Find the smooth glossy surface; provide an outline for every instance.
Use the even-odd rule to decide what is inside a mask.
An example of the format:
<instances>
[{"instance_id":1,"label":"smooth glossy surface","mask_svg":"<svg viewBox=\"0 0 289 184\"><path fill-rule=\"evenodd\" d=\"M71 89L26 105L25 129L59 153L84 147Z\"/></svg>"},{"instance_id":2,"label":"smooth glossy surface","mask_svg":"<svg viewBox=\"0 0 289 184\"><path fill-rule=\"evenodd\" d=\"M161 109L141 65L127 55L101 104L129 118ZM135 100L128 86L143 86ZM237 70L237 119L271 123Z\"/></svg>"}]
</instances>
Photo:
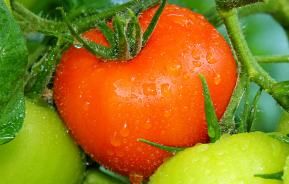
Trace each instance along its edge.
<instances>
[{"instance_id":1,"label":"smooth glossy surface","mask_svg":"<svg viewBox=\"0 0 289 184\"><path fill-rule=\"evenodd\" d=\"M282 143L275 139L268 136L264 133L258 132L253 133L247 133L230 136L224 136L214 144L204 144L195 146L177 154L177 155L163 164L151 178L149 184L281 184L284 182L277 180L269 180L253 176L256 174L269 174L279 172L282 170L289 152L289 145Z\"/></svg>"},{"instance_id":2,"label":"smooth glossy surface","mask_svg":"<svg viewBox=\"0 0 289 184\"><path fill-rule=\"evenodd\" d=\"M26 116L23 127L17 137L12 142L0 146L0 183L3 184L79 184L84 174L84 167L82 154L67 132L61 121L55 111L46 106L40 106L27 101L26 102Z\"/></svg>"},{"instance_id":3,"label":"smooth glossy surface","mask_svg":"<svg viewBox=\"0 0 289 184\"><path fill-rule=\"evenodd\" d=\"M229 47L221 35L200 15L194 13L187 9L180 8L169 4L165 9L155 30L147 45L136 58L126 63L104 62L98 59L83 48L70 47L65 53L57 70L54 86L55 101L61 115L79 144L97 161L106 167L126 175L136 173L148 177L170 154L137 141L139 137L170 146L190 146L200 142L207 142L208 138L204 112L204 103L201 84L198 74L203 74L208 82L216 109L219 118L227 105L236 82L236 65ZM89 38L99 43L107 44L101 34L96 30L92 30L85 34ZM155 9L144 12L140 18L142 28L147 26L155 10Z\"/></svg>"}]
</instances>

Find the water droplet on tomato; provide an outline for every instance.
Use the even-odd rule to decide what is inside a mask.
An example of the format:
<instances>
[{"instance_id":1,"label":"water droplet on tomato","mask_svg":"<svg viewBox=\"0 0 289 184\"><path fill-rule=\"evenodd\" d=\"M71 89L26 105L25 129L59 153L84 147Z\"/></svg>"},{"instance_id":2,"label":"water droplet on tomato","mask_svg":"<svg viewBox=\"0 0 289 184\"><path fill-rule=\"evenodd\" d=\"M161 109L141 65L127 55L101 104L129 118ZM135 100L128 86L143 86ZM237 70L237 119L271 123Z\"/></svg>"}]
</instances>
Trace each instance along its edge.
<instances>
[{"instance_id":1,"label":"water droplet on tomato","mask_svg":"<svg viewBox=\"0 0 289 184\"><path fill-rule=\"evenodd\" d=\"M150 129L152 126L151 121L149 119L145 121L144 126L145 129Z\"/></svg>"},{"instance_id":2,"label":"water droplet on tomato","mask_svg":"<svg viewBox=\"0 0 289 184\"><path fill-rule=\"evenodd\" d=\"M145 83L143 86L143 94L147 96L153 96L157 95L156 84L154 83Z\"/></svg>"},{"instance_id":3,"label":"water droplet on tomato","mask_svg":"<svg viewBox=\"0 0 289 184\"><path fill-rule=\"evenodd\" d=\"M161 85L161 94L166 97L170 95L171 94L170 85L166 83L162 84Z\"/></svg>"},{"instance_id":4,"label":"water droplet on tomato","mask_svg":"<svg viewBox=\"0 0 289 184\"><path fill-rule=\"evenodd\" d=\"M172 75L176 75L174 76L180 75L181 69L182 68L180 64L176 64L178 65L170 66L167 68L168 72Z\"/></svg>"},{"instance_id":5,"label":"water droplet on tomato","mask_svg":"<svg viewBox=\"0 0 289 184\"><path fill-rule=\"evenodd\" d=\"M125 137L129 136L129 132L130 134L127 123L126 122L120 131L120 135L123 137Z\"/></svg>"},{"instance_id":6,"label":"water droplet on tomato","mask_svg":"<svg viewBox=\"0 0 289 184\"><path fill-rule=\"evenodd\" d=\"M219 85L221 81L221 75L220 74L216 74L216 76L214 78L214 83L217 85Z\"/></svg>"},{"instance_id":7,"label":"water droplet on tomato","mask_svg":"<svg viewBox=\"0 0 289 184\"><path fill-rule=\"evenodd\" d=\"M211 53L208 53L206 57L206 59L209 64L213 64L217 62L217 61L213 56Z\"/></svg>"},{"instance_id":8,"label":"water droplet on tomato","mask_svg":"<svg viewBox=\"0 0 289 184\"><path fill-rule=\"evenodd\" d=\"M110 143L113 145L111 146L118 147L120 146L122 142L121 139L117 133L115 132L112 137L110 141Z\"/></svg>"},{"instance_id":9,"label":"water droplet on tomato","mask_svg":"<svg viewBox=\"0 0 289 184\"><path fill-rule=\"evenodd\" d=\"M193 63L194 66L197 67L201 67L202 65L201 61L197 60L194 60Z\"/></svg>"},{"instance_id":10,"label":"water droplet on tomato","mask_svg":"<svg viewBox=\"0 0 289 184\"><path fill-rule=\"evenodd\" d=\"M78 49L82 48L84 46L82 44L77 41L76 40L73 44L74 47Z\"/></svg>"}]
</instances>

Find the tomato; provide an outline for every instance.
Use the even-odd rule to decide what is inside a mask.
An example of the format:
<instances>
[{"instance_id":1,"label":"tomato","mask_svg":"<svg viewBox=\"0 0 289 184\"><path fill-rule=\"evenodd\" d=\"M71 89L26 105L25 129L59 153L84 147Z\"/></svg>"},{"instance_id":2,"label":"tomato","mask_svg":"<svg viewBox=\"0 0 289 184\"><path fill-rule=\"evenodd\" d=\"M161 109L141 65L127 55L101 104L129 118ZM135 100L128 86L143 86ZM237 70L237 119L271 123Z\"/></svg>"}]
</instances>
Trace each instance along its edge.
<instances>
[{"instance_id":1,"label":"tomato","mask_svg":"<svg viewBox=\"0 0 289 184\"><path fill-rule=\"evenodd\" d=\"M191 146L197 143L208 141L207 129L204 112L204 102L199 74L203 74L207 79L212 95L218 117L222 115L227 105L236 82L236 65L229 46L217 30L200 15L174 5L167 5L155 30L148 43L137 57L127 62L104 62L93 55L83 48L71 47L65 52L57 69L54 85L54 96L57 107L61 116L82 148L101 164L108 168L125 175L138 174L147 177L171 154L137 141L138 137L171 146ZM108 45L103 36L98 30L91 30L84 34L89 39L101 44ZM143 29L148 25L156 9L152 9L141 14L140 21Z\"/></svg>"},{"instance_id":2,"label":"tomato","mask_svg":"<svg viewBox=\"0 0 289 184\"><path fill-rule=\"evenodd\" d=\"M0 146L0 183L5 184L79 184L84 174L83 155L77 146L72 140L55 111L45 105L45 106L36 105L26 100L26 115L23 127L17 137L11 142Z\"/></svg>"},{"instance_id":3,"label":"tomato","mask_svg":"<svg viewBox=\"0 0 289 184\"><path fill-rule=\"evenodd\" d=\"M174 184L178 183L187 184L235 184L239 183L246 184L282 184L282 181L274 180L268 180L253 176L257 174L269 174L278 172L282 170L289 152L289 147L288 145L268 136L264 133L258 132L248 133L238 134L231 136L227 135L223 136L220 140L213 144L202 144L185 150L179 153L163 164L151 178L149 184Z\"/></svg>"},{"instance_id":4,"label":"tomato","mask_svg":"<svg viewBox=\"0 0 289 184\"><path fill-rule=\"evenodd\" d=\"M285 184L289 184L289 155L286 160L286 164L285 164L283 177L282 180L283 178L283 183Z\"/></svg>"}]
</instances>

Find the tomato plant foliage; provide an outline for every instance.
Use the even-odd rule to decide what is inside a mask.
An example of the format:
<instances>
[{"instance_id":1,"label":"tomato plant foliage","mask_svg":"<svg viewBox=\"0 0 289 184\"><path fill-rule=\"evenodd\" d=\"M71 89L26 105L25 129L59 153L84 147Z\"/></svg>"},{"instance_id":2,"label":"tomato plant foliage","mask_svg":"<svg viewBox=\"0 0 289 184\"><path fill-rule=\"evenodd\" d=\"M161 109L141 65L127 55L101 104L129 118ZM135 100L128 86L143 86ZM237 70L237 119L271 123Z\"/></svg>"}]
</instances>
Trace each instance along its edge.
<instances>
[{"instance_id":1,"label":"tomato plant foliage","mask_svg":"<svg viewBox=\"0 0 289 184\"><path fill-rule=\"evenodd\" d=\"M3 0L1 0L0 3L0 144L8 142L13 139L21 127L23 122L25 113L24 100L24 94L23 90L27 61L27 51L22 33L18 25L11 15L10 11Z\"/></svg>"}]
</instances>

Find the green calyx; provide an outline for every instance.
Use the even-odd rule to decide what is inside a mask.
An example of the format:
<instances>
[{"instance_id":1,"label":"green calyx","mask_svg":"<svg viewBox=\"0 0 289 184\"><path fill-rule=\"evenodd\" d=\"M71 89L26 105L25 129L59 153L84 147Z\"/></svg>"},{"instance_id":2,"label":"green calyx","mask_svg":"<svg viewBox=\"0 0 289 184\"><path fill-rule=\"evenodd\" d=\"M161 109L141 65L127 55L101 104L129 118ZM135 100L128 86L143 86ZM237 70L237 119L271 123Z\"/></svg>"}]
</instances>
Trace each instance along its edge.
<instances>
[{"instance_id":1,"label":"green calyx","mask_svg":"<svg viewBox=\"0 0 289 184\"><path fill-rule=\"evenodd\" d=\"M166 0L161 0L160 5L147 28L143 33L137 15L138 17L139 12L135 13L132 9L127 8L127 10L123 12L117 13L112 19L112 29L107 24L107 20L97 20L96 26L102 33L105 37L109 44L109 47L104 46L91 41L81 36L76 25L71 24L67 17L66 17L63 9L60 9L64 18L64 20L70 31L72 36L79 42L87 49L95 55L100 58L105 62L118 60L124 62L132 59L138 55L141 50L146 44L153 32L156 26L161 14L164 9L166 4Z\"/></svg>"}]
</instances>

